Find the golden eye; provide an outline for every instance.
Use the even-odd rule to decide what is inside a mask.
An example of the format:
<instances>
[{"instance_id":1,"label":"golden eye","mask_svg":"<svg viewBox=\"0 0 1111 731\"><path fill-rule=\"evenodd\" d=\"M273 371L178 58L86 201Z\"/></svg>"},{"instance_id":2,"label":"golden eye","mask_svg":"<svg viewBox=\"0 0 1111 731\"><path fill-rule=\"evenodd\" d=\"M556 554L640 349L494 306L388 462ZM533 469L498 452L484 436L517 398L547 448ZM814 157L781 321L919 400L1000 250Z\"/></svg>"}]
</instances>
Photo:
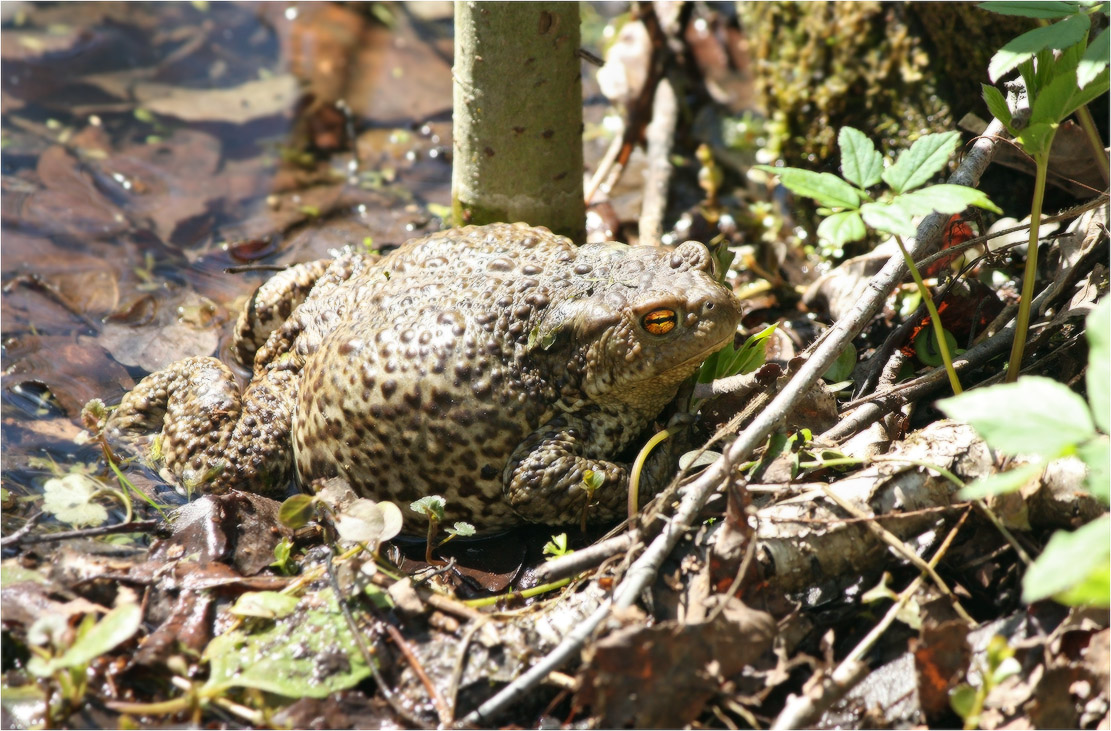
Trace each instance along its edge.
<instances>
[{"instance_id":1,"label":"golden eye","mask_svg":"<svg viewBox=\"0 0 1111 731\"><path fill-rule=\"evenodd\" d=\"M642 320L642 325L646 331L654 335L665 335L674 329L678 322L677 314L674 310L668 309L658 309L646 314Z\"/></svg>"}]
</instances>

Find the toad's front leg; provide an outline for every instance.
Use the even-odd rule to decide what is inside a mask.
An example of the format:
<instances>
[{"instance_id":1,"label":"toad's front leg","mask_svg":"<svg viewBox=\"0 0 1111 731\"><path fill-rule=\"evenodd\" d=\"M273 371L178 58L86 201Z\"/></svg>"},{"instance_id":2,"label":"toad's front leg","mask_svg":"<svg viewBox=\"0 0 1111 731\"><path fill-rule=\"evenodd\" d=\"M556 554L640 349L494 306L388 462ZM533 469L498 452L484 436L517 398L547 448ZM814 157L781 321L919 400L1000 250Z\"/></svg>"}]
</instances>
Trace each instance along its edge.
<instances>
[{"instance_id":1,"label":"toad's front leg","mask_svg":"<svg viewBox=\"0 0 1111 731\"><path fill-rule=\"evenodd\" d=\"M594 432L604 427L576 415L565 414L558 416L528 436L514 452L507 464L505 475L505 499L521 517L531 522L553 524L579 523L585 513L588 522L611 521L627 515L628 467L623 464L595 457L587 445L596 442ZM594 474L590 483L585 479L588 471ZM616 451L622 445L610 445ZM642 487L641 494L649 493Z\"/></svg>"},{"instance_id":2,"label":"toad's front leg","mask_svg":"<svg viewBox=\"0 0 1111 731\"><path fill-rule=\"evenodd\" d=\"M290 357L281 358L259 375L242 395L230 369L214 357L195 357L181 360L144 378L123 400L107 421L106 430L109 440L134 446L147 435L161 433L161 458L176 481L188 491L223 492L233 487L266 494L284 493L291 472L290 409L299 381L299 369L292 366Z\"/></svg>"}]
</instances>

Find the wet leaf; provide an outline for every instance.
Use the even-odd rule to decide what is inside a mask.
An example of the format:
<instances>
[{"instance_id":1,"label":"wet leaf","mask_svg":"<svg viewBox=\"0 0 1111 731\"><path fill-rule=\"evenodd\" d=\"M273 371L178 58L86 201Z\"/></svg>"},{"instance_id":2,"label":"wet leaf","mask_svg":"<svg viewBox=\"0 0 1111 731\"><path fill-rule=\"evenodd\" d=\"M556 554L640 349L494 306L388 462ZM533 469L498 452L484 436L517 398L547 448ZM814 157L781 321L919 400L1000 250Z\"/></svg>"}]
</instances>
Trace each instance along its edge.
<instances>
[{"instance_id":1,"label":"wet leaf","mask_svg":"<svg viewBox=\"0 0 1111 731\"><path fill-rule=\"evenodd\" d=\"M145 109L157 114L193 122L221 122L235 124L242 124L266 117L283 114L292 109L300 93L299 85L295 77L289 74L285 74L248 82L237 87L222 89L195 89L154 84L140 84L135 91L136 98L144 101Z\"/></svg>"},{"instance_id":2,"label":"wet leaf","mask_svg":"<svg viewBox=\"0 0 1111 731\"><path fill-rule=\"evenodd\" d=\"M337 691L352 687L368 676L371 672L333 599L329 599L329 608L296 611L274 622L272 626L260 632L249 634L242 630L228 632L214 639L206 649L203 657L211 664L207 688L240 687L252 688L289 697L323 698Z\"/></svg>"},{"instance_id":3,"label":"wet leaf","mask_svg":"<svg viewBox=\"0 0 1111 731\"><path fill-rule=\"evenodd\" d=\"M300 600L298 597L277 592L267 591L269 592L251 592L241 595L229 611L234 615L242 617L253 617L267 619L275 619L284 617L293 612Z\"/></svg>"},{"instance_id":4,"label":"wet leaf","mask_svg":"<svg viewBox=\"0 0 1111 731\"><path fill-rule=\"evenodd\" d=\"M44 485L43 510L61 521L77 527L99 526L108 519L107 509L93 500L102 487L94 479L82 474L70 474L63 477L48 479Z\"/></svg>"},{"instance_id":5,"label":"wet leaf","mask_svg":"<svg viewBox=\"0 0 1111 731\"><path fill-rule=\"evenodd\" d=\"M283 502L279 510L279 519L282 524L293 530L304 526L312 519L314 500L312 496L300 494L292 496Z\"/></svg>"}]
</instances>

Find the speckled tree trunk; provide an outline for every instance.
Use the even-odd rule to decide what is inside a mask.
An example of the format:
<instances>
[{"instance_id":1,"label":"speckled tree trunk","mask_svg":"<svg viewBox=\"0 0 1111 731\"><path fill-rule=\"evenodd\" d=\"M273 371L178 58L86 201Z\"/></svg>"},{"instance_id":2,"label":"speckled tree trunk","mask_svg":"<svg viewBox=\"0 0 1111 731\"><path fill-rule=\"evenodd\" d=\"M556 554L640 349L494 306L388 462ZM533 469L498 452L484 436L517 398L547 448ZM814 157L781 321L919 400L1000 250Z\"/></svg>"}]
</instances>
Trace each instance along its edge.
<instances>
[{"instance_id":1,"label":"speckled tree trunk","mask_svg":"<svg viewBox=\"0 0 1111 731\"><path fill-rule=\"evenodd\" d=\"M581 243L584 236L581 67L577 52L580 40L578 3L490 2L456 2L455 9L453 212L457 224L522 221L543 226Z\"/></svg>"}]
</instances>

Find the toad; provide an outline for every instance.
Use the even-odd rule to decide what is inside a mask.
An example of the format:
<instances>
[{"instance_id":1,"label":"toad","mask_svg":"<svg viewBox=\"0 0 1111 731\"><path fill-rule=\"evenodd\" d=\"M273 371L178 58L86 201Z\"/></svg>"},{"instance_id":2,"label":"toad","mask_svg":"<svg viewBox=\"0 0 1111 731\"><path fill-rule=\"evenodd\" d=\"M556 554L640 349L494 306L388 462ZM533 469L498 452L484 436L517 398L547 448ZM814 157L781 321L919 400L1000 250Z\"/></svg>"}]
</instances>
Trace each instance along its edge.
<instances>
[{"instance_id":1,"label":"toad","mask_svg":"<svg viewBox=\"0 0 1111 731\"><path fill-rule=\"evenodd\" d=\"M449 230L413 240L381 258L349 251L329 260L296 265L261 286L236 324L235 355L253 365L253 375L242 394L230 367L214 357L188 357L144 378L108 418L108 438L133 442L160 431L160 456L179 485L215 493L237 488L267 494L284 493L293 477L305 487L318 478L342 477L362 496L400 503L409 530L421 528L408 503L435 493L446 498L446 521L466 521L486 532L525 522L578 523L586 505L592 522L622 516L628 492L628 466L614 460L654 419L706 357L732 340L740 317L738 300L715 279L713 260L705 246L690 241L673 248L635 247L612 243L575 246L566 238L520 224L498 224Z\"/></svg>"}]
</instances>

